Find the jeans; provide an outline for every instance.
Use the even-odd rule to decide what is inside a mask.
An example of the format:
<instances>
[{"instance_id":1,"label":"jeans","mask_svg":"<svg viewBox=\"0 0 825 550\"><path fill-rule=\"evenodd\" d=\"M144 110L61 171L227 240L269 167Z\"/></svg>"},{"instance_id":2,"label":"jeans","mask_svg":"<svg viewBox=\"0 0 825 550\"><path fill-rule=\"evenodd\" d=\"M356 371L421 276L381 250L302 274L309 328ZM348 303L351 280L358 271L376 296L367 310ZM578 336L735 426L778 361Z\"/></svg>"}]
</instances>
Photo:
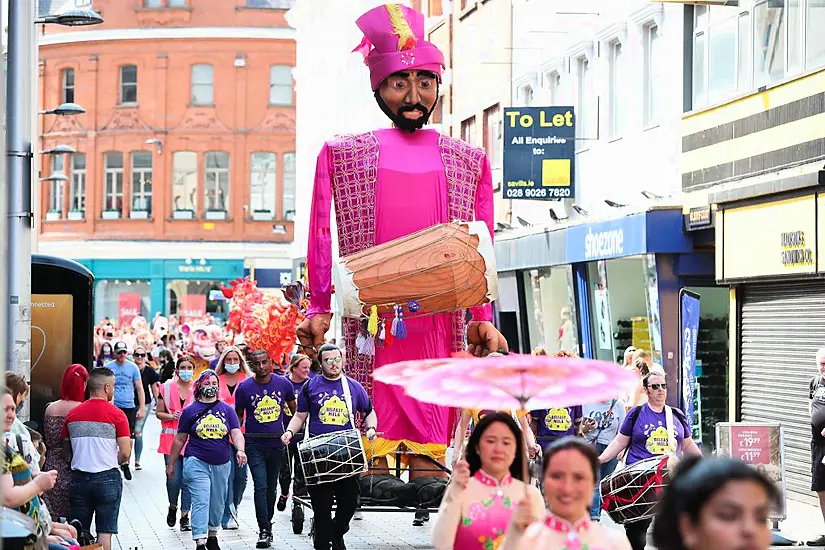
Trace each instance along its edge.
<instances>
[{"instance_id":1,"label":"jeans","mask_svg":"<svg viewBox=\"0 0 825 550\"><path fill-rule=\"evenodd\" d=\"M335 482L315 485L308 488L314 515L314 549L319 550L328 550L332 541L342 539L344 535L349 529L349 524L358 505L359 491L359 476L352 476ZM337 505L334 521L332 515L333 498Z\"/></svg>"},{"instance_id":2,"label":"jeans","mask_svg":"<svg viewBox=\"0 0 825 550\"><path fill-rule=\"evenodd\" d=\"M286 450L286 457L279 478L282 495L288 495L290 491L290 485L294 480L294 493L298 495L305 494L306 489L303 477L303 473L297 446L297 443L291 443Z\"/></svg>"},{"instance_id":3,"label":"jeans","mask_svg":"<svg viewBox=\"0 0 825 550\"><path fill-rule=\"evenodd\" d=\"M188 484L184 478L184 457L180 455L175 464L175 471L172 479L167 479L166 482L167 493L170 507L178 507L178 498L180 494L180 508L182 512L189 512L191 509L191 495ZM168 466L169 455L164 455L164 463Z\"/></svg>"},{"instance_id":4,"label":"jeans","mask_svg":"<svg viewBox=\"0 0 825 550\"><path fill-rule=\"evenodd\" d=\"M600 466L599 477L596 481L596 484L593 501L590 514L591 518L595 520L599 519L601 514L601 505L600 482L613 473L618 463L618 458L614 458ZM595 449L597 454L601 454L605 450L608 445L601 443L595 443Z\"/></svg>"},{"instance_id":5,"label":"jeans","mask_svg":"<svg viewBox=\"0 0 825 550\"><path fill-rule=\"evenodd\" d=\"M69 496L72 519L78 520L86 530L91 530L92 517L94 516L97 534L117 534L119 511L122 494L122 480L119 468L96 473L89 473L73 470Z\"/></svg>"},{"instance_id":6,"label":"jeans","mask_svg":"<svg viewBox=\"0 0 825 550\"><path fill-rule=\"evenodd\" d=\"M48 542L48 550L65 550L68 548L61 544L56 543ZM70 544L74 545L78 545L78 542L73 539L69 538L64 538L63 540Z\"/></svg>"},{"instance_id":7,"label":"jeans","mask_svg":"<svg viewBox=\"0 0 825 550\"><path fill-rule=\"evenodd\" d=\"M220 527L226 496L228 480L231 470L230 460L220 465L213 465L192 456L186 456L184 460L184 479L189 485L192 498L191 517L192 539L197 540L206 538L209 532L217 532Z\"/></svg>"},{"instance_id":8,"label":"jeans","mask_svg":"<svg viewBox=\"0 0 825 550\"><path fill-rule=\"evenodd\" d=\"M252 475L254 488L254 502L257 521L260 530L271 531L271 522L274 514L278 485L278 480L284 460L284 447L263 446L253 438L246 438L246 450L250 471Z\"/></svg>"},{"instance_id":9,"label":"jeans","mask_svg":"<svg viewBox=\"0 0 825 550\"><path fill-rule=\"evenodd\" d=\"M151 403L146 405L144 418L136 419L135 427L134 431L135 435L135 443L134 447L135 453L135 462L139 464L143 449L143 440L142 433L143 429L152 409Z\"/></svg>"},{"instance_id":10,"label":"jeans","mask_svg":"<svg viewBox=\"0 0 825 550\"><path fill-rule=\"evenodd\" d=\"M237 463L237 450L232 446L233 453L232 464L232 470L229 477L228 487L223 516L221 525L225 527L228 523L230 518L230 508L234 507L236 511L242 500L247 483L247 466L239 467Z\"/></svg>"}]
</instances>

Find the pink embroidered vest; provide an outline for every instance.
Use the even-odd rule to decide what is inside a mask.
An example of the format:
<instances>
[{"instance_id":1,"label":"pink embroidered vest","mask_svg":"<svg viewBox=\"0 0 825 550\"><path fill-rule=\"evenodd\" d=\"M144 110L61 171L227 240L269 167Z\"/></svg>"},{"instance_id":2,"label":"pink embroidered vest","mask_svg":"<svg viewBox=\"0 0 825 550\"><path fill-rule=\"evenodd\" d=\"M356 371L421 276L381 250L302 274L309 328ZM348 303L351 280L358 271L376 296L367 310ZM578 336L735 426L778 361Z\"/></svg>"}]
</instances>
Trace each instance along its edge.
<instances>
[{"instance_id":1,"label":"pink embroidered vest","mask_svg":"<svg viewBox=\"0 0 825 550\"><path fill-rule=\"evenodd\" d=\"M371 133L339 136L329 143L332 159L332 189L338 230L340 256L346 256L376 246L375 210L380 146L377 137ZM476 191L484 160L484 149L472 147L465 142L442 134L439 139L438 147L445 168L448 191L448 211L450 220L472 221L474 217ZM372 374L374 366L373 356L359 355L356 345L356 338L360 329L360 321L353 319L344 319L347 371L364 386L371 398L373 394ZM464 351L465 312L461 311L453 314L453 351Z\"/></svg>"}]
</instances>

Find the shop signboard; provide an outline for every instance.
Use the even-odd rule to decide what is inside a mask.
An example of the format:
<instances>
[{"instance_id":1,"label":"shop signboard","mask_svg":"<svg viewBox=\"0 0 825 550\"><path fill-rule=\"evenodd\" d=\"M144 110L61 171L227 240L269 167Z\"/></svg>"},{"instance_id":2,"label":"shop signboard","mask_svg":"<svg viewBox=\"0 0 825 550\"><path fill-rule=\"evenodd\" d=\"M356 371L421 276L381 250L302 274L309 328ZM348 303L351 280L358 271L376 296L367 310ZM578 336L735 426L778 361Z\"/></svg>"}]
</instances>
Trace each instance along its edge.
<instances>
[{"instance_id":1,"label":"shop signboard","mask_svg":"<svg viewBox=\"0 0 825 550\"><path fill-rule=\"evenodd\" d=\"M716 447L718 456L735 458L751 465L763 473L776 484L781 493L781 509L772 511L771 518L781 520L787 518L786 501L786 483L784 441L784 430L780 424L764 423L734 422L727 423L716 424Z\"/></svg>"},{"instance_id":2,"label":"shop signboard","mask_svg":"<svg viewBox=\"0 0 825 550\"><path fill-rule=\"evenodd\" d=\"M511 107L504 109L503 170L503 197L509 199L557 200L575 197L575 116L573 107Z\"/></svg>"},{"instance_id":3,"label":"shop signboard","mask_svg":"<svg viewBox=\"0 0 825 550\"><path fill-rule=\"evenodd\" d=\"M190 294L182 296L181 321L184 322L196 322L206 318L206 295L200 294Z\"/></svg>"},{"instance_id":4,"label":"shop signboard","mask_svg":"<svg viewBox=\"0 0 825 550\"><path fill-rule=\"evenodd\" d=\"M139 315L140 315L141 303L141 293L120 293L118 296L118 322L120 327L130 326L133 319Z\"/></svg>"},{"instance_id":5,"label":"shop signboard","mask_svg":"<svg viewBox=\"0 0 825 550\"><path fill-rule=\"evenodd\" d=\"M585 262L644 254L646 250L646 218L644 213L630 215L619 219L567 227L567 263Z\"/></svg>"},{"instance_id":6,"label":"shop signboard","mask_svg":"<svg viewBox=\"0 0 825 550\"><path fill-rule=\"evenodd\" d=\"M681 406L691 424L695 423L695 408L694 393L696 385L696 364L697 340L700 315L700 296L683 288L679 292L680 304L680 321L681 337L680 341L681 357L681 372L680 379L682 392L681 397ZM701 426L699 426L699 433L701 433Z\"/></svg>"},{"instance_id":7,"label":"shop signboard","mask_svg":"<svg viewBox=\"0 0 825 550\"><path fill-rule=\"evenodd\" d=\"M717 225L717 244L722 241L721 265L717 265L717 279L725 280L766 276L815 273L817 269L817 210L816 196L811 195L768 203L725 209L723 216L723 223Z\"/></svg>"}]
</instances>

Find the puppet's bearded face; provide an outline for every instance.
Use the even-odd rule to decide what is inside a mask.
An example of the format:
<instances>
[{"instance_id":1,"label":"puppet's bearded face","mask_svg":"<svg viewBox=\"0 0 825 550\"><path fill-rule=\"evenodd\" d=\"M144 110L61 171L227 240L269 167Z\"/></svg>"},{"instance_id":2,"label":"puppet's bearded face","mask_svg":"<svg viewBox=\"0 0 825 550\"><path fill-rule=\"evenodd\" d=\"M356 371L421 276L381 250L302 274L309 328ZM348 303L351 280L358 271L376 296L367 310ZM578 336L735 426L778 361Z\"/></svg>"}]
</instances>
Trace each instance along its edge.
<instances>
[{"instance_id":1,"label":"puppet's bearded face","mask_svg":"<svg viewBox=\"0 0 825 550\"><path fill-rule=\"evenodd\" d=\"M414 71L400 71L389 76L379 87L375 94L379 105L384 113L392 120L397 128L411 132L421 128L427 123L438 99L438 76L430 71Z\"/></svg>"}]
</instances>

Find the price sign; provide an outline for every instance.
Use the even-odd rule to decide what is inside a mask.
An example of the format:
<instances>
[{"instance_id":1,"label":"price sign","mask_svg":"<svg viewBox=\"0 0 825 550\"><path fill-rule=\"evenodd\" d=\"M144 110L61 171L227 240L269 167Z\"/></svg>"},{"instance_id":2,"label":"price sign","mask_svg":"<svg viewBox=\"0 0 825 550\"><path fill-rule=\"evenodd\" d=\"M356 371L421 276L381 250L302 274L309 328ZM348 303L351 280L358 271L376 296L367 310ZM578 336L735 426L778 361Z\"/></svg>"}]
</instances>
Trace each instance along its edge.
<instances>
[{"instance_id":1,"label":"price sign","mask_svg":"<svg viewBox=\"0 0 825 550\"><path fill-rule=\"evenodd\" d=\"M770 428L766 426L731 426L731 448L732 456L741 460L746 463L755 465L762 464L770 464Z\"/></svg>"}]
</instances>

